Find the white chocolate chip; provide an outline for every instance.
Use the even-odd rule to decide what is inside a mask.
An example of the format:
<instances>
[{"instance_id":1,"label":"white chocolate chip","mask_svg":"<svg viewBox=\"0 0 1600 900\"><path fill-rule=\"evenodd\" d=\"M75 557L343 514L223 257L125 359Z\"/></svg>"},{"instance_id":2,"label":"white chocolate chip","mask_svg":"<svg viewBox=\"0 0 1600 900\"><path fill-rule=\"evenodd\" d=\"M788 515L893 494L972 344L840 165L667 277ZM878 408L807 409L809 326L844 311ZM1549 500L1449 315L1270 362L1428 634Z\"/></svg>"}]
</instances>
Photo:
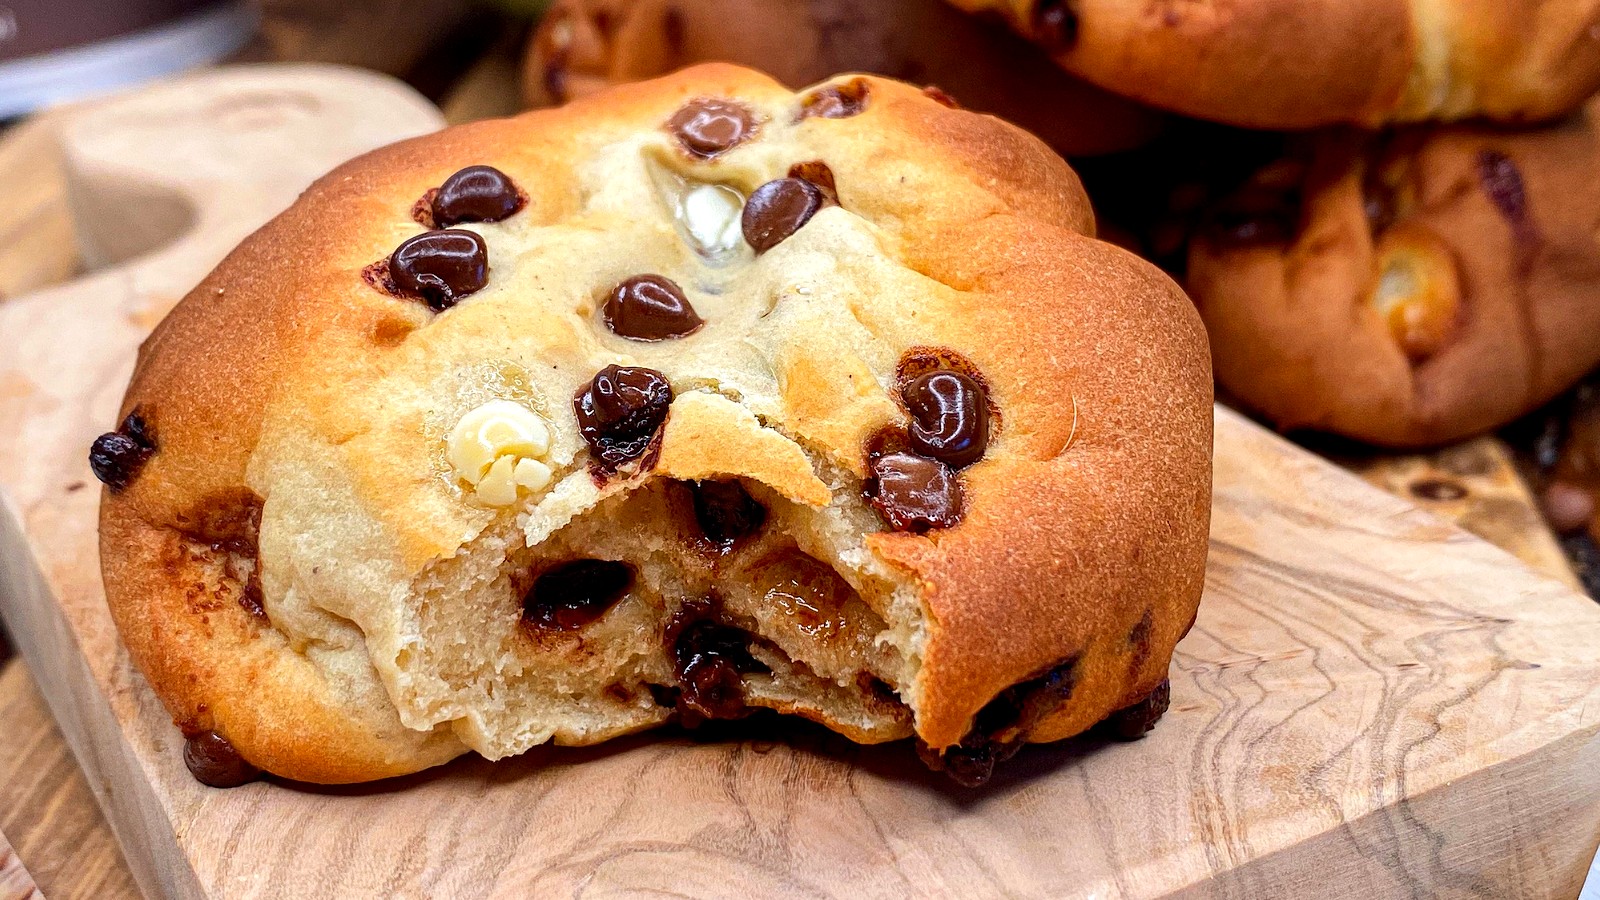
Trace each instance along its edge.
<instances>
[{"instance_id":1,"label":"white chocolate chip","mask_svg":"<svg viewBox=\"0 0 1600 900\"><path fill-rule=\"evenodd\" d=\"M743 199L738 191L726 185L714 184L699 184L680 194L677 217L691 240L701 252L713 256L718 256L734 250L742 239L741 220Z\"/></svg>"},{"instance_id":2,"label":"white chocolate chip","mask_svg":"<svg viewBox=\"0 0 1600 900\"><path fill-rule=\"evenodd\" d=\"M541 460L549 450L550 436L548 427L540 417L520 404L505 400L492 400L470 411L461 418L446 440L446 457L459 478L474 489L478 500L490 506L505 506L516 502L519 487L535 493L551 482L552 472Z\"/></svg>"}]
</instances>

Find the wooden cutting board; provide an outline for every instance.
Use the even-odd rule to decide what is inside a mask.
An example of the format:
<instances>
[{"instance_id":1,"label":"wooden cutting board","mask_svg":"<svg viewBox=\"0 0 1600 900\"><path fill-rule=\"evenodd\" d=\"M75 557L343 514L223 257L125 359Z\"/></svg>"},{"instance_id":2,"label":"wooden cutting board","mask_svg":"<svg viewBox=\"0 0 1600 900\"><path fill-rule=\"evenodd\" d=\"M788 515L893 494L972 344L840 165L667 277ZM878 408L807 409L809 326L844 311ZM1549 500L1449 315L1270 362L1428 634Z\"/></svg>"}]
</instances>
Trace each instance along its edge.
<instances>
[{"instance_id":1,"label":"wooden cutting board","mask_svg":"<svg viewBox=\"0 0 1600 900\"><path fill-rule=\"evenodd\" d=\"M94 523L99 491L84 462L87 444L113 420L139 339L233 243L283 205L319 171L371 145L434 127L438 116L402 87L369 76L307 67L209 74L66 117L61 139L84 256L113 268L0 306L0 606L148 895L182 897L527 896L667 892L698 896L1380 897L1399 896L1574 897L1600 835L1600 607L1499 550L1219 409L1212 551L1202 615L1173 662L1173 709L1149 739L1128 746L1079 741L1027 750L984 791L961 791L924 772L905 745L862 749L810 727L721 732L717 741L664 732L582 750L545 748L497 765L472 758L392 783L338 789L261 783L226 792L200 787L184 771L178 734L119 646L100 591Z\"/></svg>"}]
</instances>

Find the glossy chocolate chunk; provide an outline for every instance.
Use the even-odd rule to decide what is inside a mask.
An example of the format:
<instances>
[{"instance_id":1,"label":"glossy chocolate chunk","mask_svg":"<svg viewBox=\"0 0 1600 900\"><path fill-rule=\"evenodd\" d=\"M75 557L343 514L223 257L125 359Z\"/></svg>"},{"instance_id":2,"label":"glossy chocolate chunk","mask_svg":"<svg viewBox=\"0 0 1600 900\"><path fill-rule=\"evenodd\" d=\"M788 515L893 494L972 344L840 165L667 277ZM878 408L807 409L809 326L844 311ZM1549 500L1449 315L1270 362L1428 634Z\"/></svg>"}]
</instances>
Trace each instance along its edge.
<instances>
[{"instance_id":1,"label":"glossy chocolate chunk","mask_svg":"<svg viewBox=\"0 0 1600 900\"><path fill-rule=\"evenodd\" d=\"M537 627L561 630L576 630L599 618L626 595L634 582L634 569L625 563L593 559L585 559L562 564L541 574L523 599L523 620Z\"/></svg>"},{"instance_id":2,"label":"glossy chocolate chunk","mask_svg":"<svg viewBox=\"0 0 1600 900\"><path fill-rule=\"evenodd\" d=\"M485 285L488 273L487 248L482 238L474 232L450 229L430 231L407 240L396 249L389 259L389 274L396 288L403 293L423 300L433 310L442 311L450 308Z\"/></svg>"},{"instance_id":3,"label":"glossy chocolate chunk","mask_svg":"<svg viewBox=\"0 0 1600 900\"><path fill-rule=\"evenodd\" d=\"M693 718L718 719L737 718L747 711L744 700L743 674L769 671L767 667L754 658L749 651L750 635L742 630L718 621L716 606L711 600L700 600L686 604L674 613L667 626L665 638L674 662L679 685L677 704L692 725Z\"/></svg>"},{"instance_id":4,"label":"glossy chocolate chunk","mask_svg":"<svg viewBox=\"0 0 1600 900\"><path fill-rule=\"evenodd\" d=\"M620 336L637 341L657 341L685 336L699 329L704 323L678 285L664 276L647 274L628 278L613 289L603 308L603 318L609 329Z\"/></svg>"},{"instance_id":5,"label":"glossy chocolate chunk","mask_svg":"<svg viewBox=\"0 0 1600 900\"><path fill-rule=\"evenodd\" d=\"M869 91L867 83L860 79L840 85L829 85L821 88L802 99L800 118L848 118L859 114L865 110Z\"/></svg>"},{"instance_id":6,"label":"glossy chocolate chunk","mask_svg":"<svg viewBox=\"0 0 1600 900\"><path fill-rule=\"evenodd\" d=\"M431 209L436 226L443 229L463 222L495 222L505 219L519 210L524 202L522 195L510 178L498 169L483 164L464 168L453 174L440 185L432 200Z\"/></svg>"},{"instance_id":7,"label":"glossy chocolate chunk","mask_svg":"<svg viewBox=\"0 0 1600 900\"><path fill-rule=\"evenodd\" d=\"M816 185L799 178L787 177L762 184L747 199L741 218L742 231L746 242L759 253L767 251L792 235L807 223L823 206L824 194Z\"/></svg>"},{"instance_id":8,"label":"glossy chocolate chunk","mask_svg":"<svg viewBox=\"0 0 1600 900\"><path fill-rule=\"evenodd\" d=\"M732 545L741 538L758 530L765 522L767 510L749 494L739 481L698 481L692 487L696 519L704 536L712 543L724 547Z\"/></svg>"},{"instance_id":9,"label":"glossy chocolate chunk","mask_svg":"<svg viewBox=\"0 0 1600 900\"><path fill-rule=\"evenodd\" d=\"M217 788L228 788L237 787L255 780L261 775L260 770L245 760L229 741L211 730L188 737L183 754L185 764L195 779L203 784Z\"/></svg>"},{"instance_id":10,"label":"glossy chocolate chunk","mask_svg":"<svg viewBox=\"0 0 1600 900\"><path fill-rule=\"evenodd\" d=\"M870 461L872 475L868 488L868 501L892 530L920 533L957 524L961 515L963 498L961 485L954 471L942 462L908 453L891 453Z\"/></svg>"},{"instance_id":11,"label":"glossy chocolate chunk","mask_svg":"<svg viewBox=\"0 0 1600 900\"><path fill-rule=\"evenodd\" d=\"M959 372L943 370L923 374L905 386L901 393L912 419L908 432L911 446L919 453L939 460L956 469L961 469L981 459L987 448L989 437L989 410L985 389L977 380Z\"/></svg>"},{"instance_id":12,"label":"glossy chocolate chunk","mask_svg":"<svg viewBox=\"0 0 1600 900\"><path fill-rule=\"evenodd\" d=\"M96 478L116 492L125 488L134 480L156 448L153 435L140 411L136 408L123 421L117 431L103 434L92 443L88 461Z\"/></svg>"},{"instance_id":13,"label":"glossy chocolate chunk","mask_svg":"<svg viewBox=\"0 0 1600 900\"><path fill-rule=\"evenodd\" d=\"M574 409L581 434L591 450L595 464L602 472L614 471L623 464L644 455L659 427L664 423L673 395L671 387L665 376L653 369L611 365L597 373L589 384L574 397Z\"/></svg>"},{"instance_id":14,"label":"glossy chocolate chunk","mask_svg":"<svg viewBox=\"0 0 1600 900\"><path fill-rule=\"evenodd\" d=\"M718 98L698 98L687 103L673 114L666 124L669 130L689 153L704 158L711 158L732 148L754 132L754 119L749 109L740 103Z\"/></svg>"},{"instance_id":15,"label":"glossy chocolate chunk","mask_svg":"<svg viewBox=\"0 0 1600 900\"><path fill-rule=\"evenodd\" d=\"M1114 713L1105 720L1102 727L1113 736L1123 740L1136 740L1146 735L1170 707L1170 680L1163 680L1151 694L1142 701Z\"/></svg>"}]
</instances>

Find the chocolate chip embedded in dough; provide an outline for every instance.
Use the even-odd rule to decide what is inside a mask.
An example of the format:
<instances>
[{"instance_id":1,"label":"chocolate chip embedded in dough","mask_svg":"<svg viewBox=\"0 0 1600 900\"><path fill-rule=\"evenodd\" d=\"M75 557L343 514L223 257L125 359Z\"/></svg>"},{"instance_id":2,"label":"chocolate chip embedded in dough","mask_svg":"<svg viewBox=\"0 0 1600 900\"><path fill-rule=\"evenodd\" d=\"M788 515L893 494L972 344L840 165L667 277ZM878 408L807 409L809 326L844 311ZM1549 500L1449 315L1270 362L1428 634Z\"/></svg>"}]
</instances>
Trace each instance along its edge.
<instances>
[{"instance_id":1,"label":"chocolate chip embedded in dough","mask_svg":"<svg viewBox=\"0 0 1600 900\"><path fill-rule=\"evenodd\" d=\"M748 138L755 131L755 122L751 111L743 104L719 98L697 98L680 107L667 122L667 127L686 151L695 156L709 159L727 151Z\"/></svg>"},{"instance_id":2,"label":"chocolate chip embedded in dough","mask_svg":"<svg viewBox=\"0 0 1600 900\"><path fill-rule=\"evenodd\" d=\"M103 434L94 441L90 449L89 462L94 475L114 492L124 489L134 480L156 449L154 435L140 410L136 408L125 418L116 431Z\"/></svg>"},{"instance_id":3,"label":"chocolate chip embedded in dough","mask_svg":"<svg viewBox=\"0 0 1600 900\"><path fill-rule=\"evenodd\" d=\"M402 243L389 258L389 276L396 288L403 294L421 299L432 309L441 311L451 308L467 296L479 290L486 284L488 272L487 247L480 235L466 230L449 229L425 232Z\"/></svg>"},{"instance_id":4,"label":"chocolate chip embedded in dough","mask_svg":"<svg viewBox=\"0 0 1600 900\"><path fill-rule=\"evenodd\" d=\"M870 89L865 80L857 79L846 83L823 86L804 97L801 102L800 118L823 118L838 119L852 117L866 110Z\"/></svg>"},{"instance_id":5,"label":"chocolate chip embedded in dough","mask_svg":"<svg viewBox=\"0 0 1600 900\"><path fill-rule=\"evenodd\" d=\"M977 380L958 372L945 370L927 373L911 381L901 392L912 419L908 432L911 446L920 454L939 460L957 469L973 464L983 457L989 441L989 408L985 389Z\"/></svg>"},{"instance_id":6,"label":"chocolate chip embedded in dough","mask_svg":"<svg viewBox=\"0 0 1600 900\"><path fill-rule=\"evenodd\" d=\"M567 631L579 629L601 617L626 595L634 580L634 569L625 563L598 559L581 559L559 565L539 575L523 600L523 620L536 627Z\"/></svg>"},{"instance_id":7,"label":"chocolate chip embedded in dough","mask_svg":"<svg viewBox=\"0 0 1600 900\"><path fill-rule=\"evenodd\" d=\"M1050 52L1057 53L1074 49L1079 33L1079 16L1075 8L1075 0L1040 0L1034 12L1034 31L1037 42Z\"/></svg>"},{"instance_id":8,"label":"chocolate chip embedded in dough","mask_svg":"<svg viewBox=\"0 0 1600 900\"><path fill-rule=\"evenodd\" d=\"M670 384L662 373L648 368L611 365L597 373L588 385L573 398L574 409L581 435L589 446L597 468L604 472L612 472L622 465L644 455L657 431L665 421L673 395Z\"/></svg>"},{"instance_id":9,"label":"chocolate chip embedded in dough","mask_svg":"<svg viewBox=\"0 0 1600 900\"><path fill-rule=\"evenodd\" d=\"M799 231L823 207L825 198L822 190L810 182L800 178L787 177L768 182L757 188L747 199L741 218L741 226L746 242L759 253L769 250Z\"/></svg>"},{"instance_id":10,"label":"chocolate chip embedded in dough","mask_svg":"<svg viewBox=\"0 0 1600 900\"><path fill-rule=\"evenodd\" d=\"M871 475L867 495L870 504L893 530L920 533L933 529L951 527L958 523L962 514L963 492L955 472L942 462L908 453L891 453L870 461Z\"/></svg>"},{"instance_id":11,"label":"chocolate chip embedded in dough","mask_svg":"<svg viewBox=\"0 0 1600 900\"><path fill-rule=\"evenodd\" d=\"M211 787L220 788L237 787L258 779L261 771L245 760L228 740L213 731L204 731L187 738L183 755L186 766L196 780Z\"/></svg>"},{"instance_id":12,"label":"chocolate chip embedded in dough","mask_svg":"<svg viewBox=\"0 0 1600 900\"><path fill-rule=\"evenodd\" d=\"M1104 730L1121 740L1136 740L1148 734L1170 706L1170 680L1163 680L1150 695L1137 703L1111 714L1103 724Z\"/></svg>"},{"instance_id":13,"label":"chocolate chip embedded in dough","mask_svg":"<svg viewBox=\"0 0 1600 900\"><path fill-rule=\"evenodd\" d=\"M631 277L618 284L610 294L603 308L603 318L609 329L620 336L636 341L658 341L686 336L698 330L704 323L678 285L672 280L660 275L646 274Z\"/></svg>"},{"instance_id":14,"label":"chocolate chip embedded in dough","mask_svg":"<svg viewBox=\"0 0 1600 900\"><path fill-rule=\"evenodd\" d=\"M459 170L444 181L433 195L431 209L435 225L441 229L464 222L498 222L510 216L522 208L524 201L522 194L506 174L495 168L485 165L474 165Z\"/></svg>"},{"instance_id":15,"label":"chocolate chip embedded in dough","mask_svg":"<svg viewBox=\"0 0 1600 900\"><path fill-rule=\"evenodd\" d=\"M692 487L695 516L702 533L708 541L722 547L731 546L741 538L758 530L766 520L767 511L737 480L695 482Z\"/></svg>"}]
</instances>

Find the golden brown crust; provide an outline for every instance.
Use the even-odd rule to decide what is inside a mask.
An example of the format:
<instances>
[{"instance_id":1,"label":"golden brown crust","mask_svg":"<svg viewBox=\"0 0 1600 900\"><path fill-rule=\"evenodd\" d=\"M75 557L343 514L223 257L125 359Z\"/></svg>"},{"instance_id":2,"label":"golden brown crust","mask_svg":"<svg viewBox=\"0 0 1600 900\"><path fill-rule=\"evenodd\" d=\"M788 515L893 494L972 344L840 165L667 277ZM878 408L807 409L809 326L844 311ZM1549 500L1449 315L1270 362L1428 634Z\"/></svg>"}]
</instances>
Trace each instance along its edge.
<instances>
[{"instance_id":1,"label":"golden brown crust","mask_svg":"<svg viewBox=\"0 0 1600 900\"><path fill-rule=\"evenodd\" d=\"M1600 138L1592 105L1587 116L1555 128L1517 133L1462 127L1406 130L1381 140L1350 134L1324 134L1294 159L1272 167L1218 209L1213 227L1202 231L1191 246L1189 285L1210 330L1219 383L1281 427L1325 430L1392 447L1439 444L1499 426L1547 401L1600 361L1600 307L1592 301L1600 282L1600 252L1592 230L1600 199L1593 173L1600 162Z\"/></svg>"},{"instance_id":2,"label":"golden brown crust","mask_svg":"<svg viewBox=\"0 0 1600 900\"><path fill-rule=\"evenodd\" d=\"M530 41L523 71L524 95L531 105L552 105L592 94L611 85L657 77L687 65L716 60L751 66L794 88L816 82L842 71L868 72L935 86L964 107L997 115L1032 132L1065 156L1093 155L1127 149L1143 143L1158 133L1164 116L1066 73L1046 56L1000 27L964 16L941 0L897 0L873 3L822 0L556 0Z\"/></svg>"},{"instance_id":3,"label":"golden brown crust","mask_svg":"<svg viewBox=\"0 0 1600 900\"><path fill-rule=\"evenodd\" d=\"M1547 121L1570 113L1600 86L1600 3L1592 0L1248 0L1230 3L1148 2L1142 0L952 0L971 12L999 12L1019 31L1042 43L1063 67L1099 85L1164 109L1247 127L1296 129L1343 123L1359 124L1487 117L1506 122Z\"/></svg>"},{"instance_id":4,"label":"golden brown crust","mask_svg":"<svg viewBox=\"0 0 1600 900\"><path fill-rule=\"evenodd\" d=\"M416 709L391 701L406 675L383 652L389 608L362 598L400 593L434 561L451 557L490 520L435 473L438 428L424 416L430 385L487 353L564 366L582 339L571 319L530 327L543 270L496 252L514 232L489 229L491 289L442 315L370 288L360 273L419 227L407 217L415 200L462 166L487 162L506 171L529 196L517 228L544 226L581 214L581 168L620 139L654 135L676 106L696 96L736 96L763 109L790 109L796 98L761 76L730 66L704 66L557 110L459 128L392 146L342 165L238 249L170 315L144 347L123 408L148 414L158 449L129 488L105 495L101 550L109 603L132 657L185 730L218 730L251 762L285 777L330 783L384 777L433 765L465 750L461 732L402 726ZM767 126L799 154L824 149L844 211L817 216L818 239L853 241L870 232L897 262L882 270L922 294L884 294L853 308L858 326L898 353L919 344L950 348L980 366L1005 423L988 456L965 474L972 503L965 523L930 538L883 533L868 544L915 586L930 617L925 661L914 691L918 735L937 748L960 740L977 710L1008 686L1072 656L1082 660L1071 702L1030 736L1039 741L1068 736L1141 697L1163 679L1170 651L1198 604L1209 510L1210 382L1204 335L1180 291L1148 265L1091 238L1093 219L1073 173L1039 142L990 118L950 109L901 84L870 78L871 106L857 117ZM841 432L794 418L785 432L846 469L859 467L861 434L894 421L894 404L837 392L830 380L865 373L887 386L894 373L840 349L840 365L797 380L765 409L776 420L795 408L856 424ZM776 436L729 442L755 461L740 472L810 505L826 503ZM736 426L714 398L667 430L668 439ZM733 453L684 453L674 445L660 455L676 472L725 470ZM560 440L574 430L564 399L548 408ZM241 599L253 579L262 586L267 616L254 615ZM494 280L532 277L520 291L494 293ZM802 339L771 362L818 354ZM621 249L623 266L651 258L643 247ZM254 498L265 500L257 560ZM791 160L726 164L781 167Z\"/></svg>"}]
</instances>

